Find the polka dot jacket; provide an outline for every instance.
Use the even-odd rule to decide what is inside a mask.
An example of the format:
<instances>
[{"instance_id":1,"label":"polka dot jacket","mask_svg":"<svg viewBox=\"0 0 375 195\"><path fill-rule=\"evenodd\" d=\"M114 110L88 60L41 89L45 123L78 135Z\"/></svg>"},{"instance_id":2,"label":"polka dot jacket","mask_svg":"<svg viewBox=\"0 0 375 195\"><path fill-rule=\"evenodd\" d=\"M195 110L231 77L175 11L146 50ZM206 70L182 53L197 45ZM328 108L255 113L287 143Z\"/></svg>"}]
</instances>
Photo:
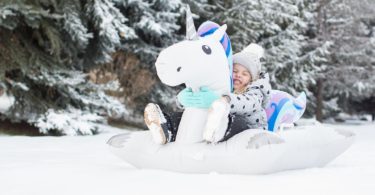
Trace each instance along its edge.
<instances>
[{"instance_id":1,"label":"polka dot jacket","mask_svg":"<svg viewBox=\"0 0 375 195\"><path fill-rule=\"evenodd\" d=\"M261 73L259 79L255 81L247 86L243 93L239 94L232 93L229 95L230 99L230 108L231 106L230 112L232 116L241 115L245 116L248 121L248 127L252 129L254 128L261 129L268 129L267 120L265 109L268 105L270 97L271 87L269 80L269 77L267 73Z\"/></svg>"}]
</instances>

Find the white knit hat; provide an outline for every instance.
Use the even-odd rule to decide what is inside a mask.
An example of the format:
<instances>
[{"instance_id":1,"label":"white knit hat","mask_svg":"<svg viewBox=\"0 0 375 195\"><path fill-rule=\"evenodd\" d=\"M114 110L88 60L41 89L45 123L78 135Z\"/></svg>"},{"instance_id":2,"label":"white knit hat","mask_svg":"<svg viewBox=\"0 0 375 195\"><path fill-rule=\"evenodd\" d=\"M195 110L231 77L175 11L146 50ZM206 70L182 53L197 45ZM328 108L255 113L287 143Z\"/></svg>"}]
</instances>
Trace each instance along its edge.
<instances>
[{"instance_id":1,"label":"white knit hat","mask_svg":"<svg viewBox=\"0 0 375 195\"><path fill-rule=\"evenodd\" d=\"M233 63L236 64L240 64L247 68L252 76L252 80L254 81L258 79L261 70L261 66L260 59L263 57L264 53L264 49L260 46L256 44L252 43L240 52L233 55Z\"/></svg>"}]
</instances>

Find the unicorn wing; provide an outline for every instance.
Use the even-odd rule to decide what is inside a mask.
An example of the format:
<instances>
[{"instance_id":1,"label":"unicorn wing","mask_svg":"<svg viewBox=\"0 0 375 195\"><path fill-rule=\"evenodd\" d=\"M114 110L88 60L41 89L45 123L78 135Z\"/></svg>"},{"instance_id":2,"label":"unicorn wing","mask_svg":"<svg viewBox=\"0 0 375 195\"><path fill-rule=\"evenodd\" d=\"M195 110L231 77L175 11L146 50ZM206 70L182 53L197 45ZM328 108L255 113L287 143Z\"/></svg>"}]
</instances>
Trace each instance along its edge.
<instances>
[{"instance_id":1,"label":"unicorn wing","mask_svg":"<svg viewBox=\"0 0 375 195\"><path fill-rule=\"evenodd\" d=\"M305 110L306 106L306 94L303 92L296 98L285 92L277 90L271 90L270 106L266 108L266 112L268 121L268 127L270 131L276 131L281 124L291 124L297 121L303 114Z\"/></svg>"},{"instance_id":2,"label":"unicorn wing","mask_svg":"<svg viewBox=\"0 0 375 195\"><path fill-rule=\"evenodd\" d=\"M294 117L293 122L295 122L300 119L304 112L306 108L307 98L305 92L301 92L299 96L295 99L294 98L293 104L297 111L298 110L298 112L296 112L296 113Z\"/></svg>"}]
</instances>

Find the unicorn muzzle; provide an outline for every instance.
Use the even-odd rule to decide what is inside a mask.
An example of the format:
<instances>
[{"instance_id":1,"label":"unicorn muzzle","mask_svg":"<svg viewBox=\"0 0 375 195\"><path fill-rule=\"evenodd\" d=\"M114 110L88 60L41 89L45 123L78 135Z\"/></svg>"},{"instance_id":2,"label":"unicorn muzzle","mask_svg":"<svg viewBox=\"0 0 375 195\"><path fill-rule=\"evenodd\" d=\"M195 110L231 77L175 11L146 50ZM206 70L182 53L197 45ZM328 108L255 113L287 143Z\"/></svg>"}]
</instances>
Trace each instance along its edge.
<instances>
[{"instance_id":1,"label":"unicorn muzzle","mask_svg":"<svg viewBox=\"0 0 375 195\"><path fill-rule=\"evenodd\" d=\"M155 62L155 66L158 74L160 76L167 73L168 69L168 66L166 62L164 61L158 60Z\"/></svg>"},{"instance_id":2,"label":"unicorn muzzle","mask_svg":"<svg viewBox=\"0 0 375 195\"><path fill-rule=\"evenodd\" d=\"M160 80L165 84L171 86L175 86L181 84L181 75L182 67L173 65L172 64L171 62L166 62L168 61L160 60L159 57L155 63L157 74Z\"/></svg>"}]
</instances>

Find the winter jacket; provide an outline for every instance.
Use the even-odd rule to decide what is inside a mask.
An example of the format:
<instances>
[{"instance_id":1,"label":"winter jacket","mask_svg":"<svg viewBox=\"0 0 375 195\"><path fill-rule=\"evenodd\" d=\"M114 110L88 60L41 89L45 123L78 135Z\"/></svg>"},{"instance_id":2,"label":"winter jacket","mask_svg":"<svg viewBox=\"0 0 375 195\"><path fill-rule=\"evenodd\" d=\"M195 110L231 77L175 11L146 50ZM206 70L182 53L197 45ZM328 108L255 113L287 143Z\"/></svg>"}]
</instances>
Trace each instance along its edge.
<instances>
[{"instance_id":1,"label":"winter jacket","mask_svg":"<svg viewBox=\"0 0 375 195\"><path fill-rule=\"evenodd\" d=\"M245 91L241 94L232 93L229 95L230 99L230 114L235 116L240 115L246 116L248 128L251 129L268 129L267 118L266 114L265 109L268 105L270 97L271 86L269 82L269 77L267 73L261 73L259 79L253 82L247 86Z\"/></svg>"}]
</instances>

